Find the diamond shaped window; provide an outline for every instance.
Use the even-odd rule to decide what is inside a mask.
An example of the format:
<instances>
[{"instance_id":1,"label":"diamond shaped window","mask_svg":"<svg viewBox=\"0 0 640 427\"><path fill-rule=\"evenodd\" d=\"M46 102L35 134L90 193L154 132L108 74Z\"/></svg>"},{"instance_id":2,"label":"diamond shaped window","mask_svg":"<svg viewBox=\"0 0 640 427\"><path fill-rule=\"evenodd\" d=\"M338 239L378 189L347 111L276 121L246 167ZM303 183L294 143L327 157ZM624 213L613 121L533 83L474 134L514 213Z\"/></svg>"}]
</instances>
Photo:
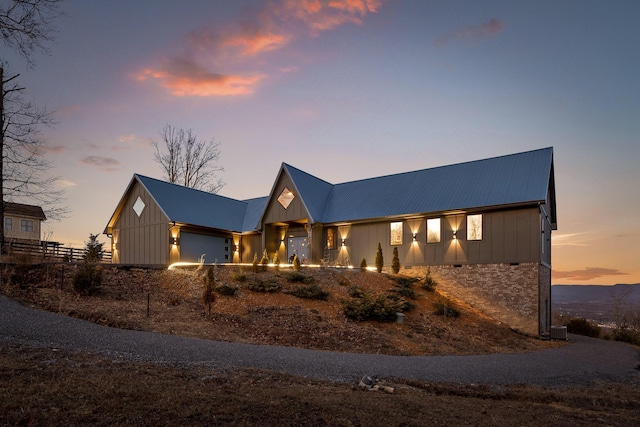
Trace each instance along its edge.
<instances>
[{"instance_id":1,"label":"diamond shaped window","mask_svg":"<svg viewBox=\"0 0 640 427\"><path fill-rule=\"evenodd\" d=\"M145 204L139 196L133 206L133 210L134 210L138 217L140 217L146 205Z\"/></svg>"},{"instance_id":2,"label":"diamond shaped window","mask_svg":"<svg viewBox=\"0 0 640 427\"><path fill-rule=\"evenodd\" d=\"M295 196L294 195L289 189L285 187L280 195L277 200L282 205L284 209L287 209L290 204L293 200Z\"/></svg>"}]
</instances>

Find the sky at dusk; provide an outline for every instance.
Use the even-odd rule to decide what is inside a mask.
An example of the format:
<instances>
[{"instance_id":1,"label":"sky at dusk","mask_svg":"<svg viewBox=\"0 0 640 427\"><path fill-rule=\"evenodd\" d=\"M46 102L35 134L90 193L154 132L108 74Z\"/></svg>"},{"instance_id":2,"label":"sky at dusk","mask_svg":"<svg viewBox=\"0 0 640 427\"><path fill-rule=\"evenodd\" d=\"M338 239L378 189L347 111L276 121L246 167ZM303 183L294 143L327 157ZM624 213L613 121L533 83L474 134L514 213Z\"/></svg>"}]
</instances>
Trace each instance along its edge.
<instances>
[{"instance_id":1,"label":"sky at dusk","mask_svg":"<svg viewBox=\"0 0 640 427\"><path fill-rule=\"evenodd\" d=\"M553 233L553 283L578 284L640 283L640 168L640 1L496 1L350 0L190 1L70 0L63 3L55 42L47 44L51 54L35 55L36 67L28 68L3 45L0 54L27 89L26 98L56 111L57 127L44 131L55 176L60 174L70 214L61 221L47 221L45 231L55 241L82 247L91 232L101 234L134 173L163 178L150 143L166 124L191 129L200 138L220 142L223 186L221 195L241 199L268 195L282 161L334 184L342 182L493 157L552 146L554 153L559 229Z\"/></svg>"}]
</instances>

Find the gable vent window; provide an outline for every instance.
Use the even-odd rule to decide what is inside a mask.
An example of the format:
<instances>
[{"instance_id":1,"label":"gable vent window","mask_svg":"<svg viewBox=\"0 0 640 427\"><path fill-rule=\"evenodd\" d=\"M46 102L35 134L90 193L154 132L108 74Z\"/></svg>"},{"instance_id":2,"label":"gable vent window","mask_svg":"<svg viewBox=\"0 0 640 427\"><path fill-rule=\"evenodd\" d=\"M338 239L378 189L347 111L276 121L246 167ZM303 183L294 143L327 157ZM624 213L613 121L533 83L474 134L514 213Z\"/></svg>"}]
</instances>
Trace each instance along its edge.
<instances>
[{"instance_id":1,"label":"gable vent window","mask_svg":"<svg viewBox=\"0 0 640 427\"><path fill-rule=\"evenodd\" d=\"M467 240L482 240L483 228L482 222L483 222L482 214L477 214L473 215L467 215Z\"/></svg>"},{"instance_id":2,"label":"gable vent window","mask_svg":"<svg viewBox=\"0 0 640 427\"><path fill-rule=\"evenodd\" d=\"M146 205L145 204L139 196L138 197L133 205L133 209L138 217L140 217Z\"/></svg>"},{"instance_id":3,"label":"gable vent window","mask_svg":"<svg viewBox=\"0 0 640 427\"><path fill-rule=\"evenodd\" d=\"M286 186L278 198L278 201L284 209L287 209L293 200L295 196L294 195Z\"/></svg>"}]
</instances>

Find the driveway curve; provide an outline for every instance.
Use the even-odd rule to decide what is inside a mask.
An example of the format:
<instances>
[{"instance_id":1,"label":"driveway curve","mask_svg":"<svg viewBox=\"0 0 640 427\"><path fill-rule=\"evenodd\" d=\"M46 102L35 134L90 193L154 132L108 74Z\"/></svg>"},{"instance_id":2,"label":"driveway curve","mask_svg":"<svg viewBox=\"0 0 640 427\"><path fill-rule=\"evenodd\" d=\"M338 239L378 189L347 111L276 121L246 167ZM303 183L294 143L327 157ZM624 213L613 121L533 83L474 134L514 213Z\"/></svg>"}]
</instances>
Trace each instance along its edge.
<instances>
[{"instance_id":1,"label":"driveway curve","mask_svg":"<svg viewBox=\"0 0 640 427\"><path fill-rule=\"evenodd\" d=\"M284 372L299 376L342 382L353 382L365 375L383 378L398 378L431 382L448 382L466 384L531 384L545 386L587 386L598 380L621 382L637 378L639 373L640 353L636 347L622 343L571 335L568 346L528 353L461 356L398 356L344 353L309 350L286 347L220 342L147 332L116 329L25 306L4 296L0 296L0 345L11 342L32 346L96 352L111 359L161 363L195 364L221 370L250 367Z\"/></svg>"}]
</instances>

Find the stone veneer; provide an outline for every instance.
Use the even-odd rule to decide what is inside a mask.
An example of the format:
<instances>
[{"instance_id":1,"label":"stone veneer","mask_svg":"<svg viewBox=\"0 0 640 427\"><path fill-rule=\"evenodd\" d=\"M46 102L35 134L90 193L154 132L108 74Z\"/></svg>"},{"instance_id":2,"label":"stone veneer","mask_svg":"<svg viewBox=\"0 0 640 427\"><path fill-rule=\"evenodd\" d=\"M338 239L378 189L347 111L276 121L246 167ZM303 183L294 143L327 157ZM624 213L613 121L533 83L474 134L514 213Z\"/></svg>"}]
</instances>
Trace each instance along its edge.
<instances>
[{"instance_id":1,"label":"stone veneer","mask_svg":"<svg viewBox=\"0 0 640 427\"><path fill-rule=\"evenodd\" d=\"M401 270L403 274L423 278L429 268L431 275L437 282L437 288L447 294L460 299L490 316L516 330L530 334L536 335L545 330L543 322L539 315L539 302L544 300L545 296L539 292L539 281L549 269L537 263L523 263L519 264L480 264L456 266L452 265L442 265L419 267L411 267Z\"/></svg>"}]
</instances>

